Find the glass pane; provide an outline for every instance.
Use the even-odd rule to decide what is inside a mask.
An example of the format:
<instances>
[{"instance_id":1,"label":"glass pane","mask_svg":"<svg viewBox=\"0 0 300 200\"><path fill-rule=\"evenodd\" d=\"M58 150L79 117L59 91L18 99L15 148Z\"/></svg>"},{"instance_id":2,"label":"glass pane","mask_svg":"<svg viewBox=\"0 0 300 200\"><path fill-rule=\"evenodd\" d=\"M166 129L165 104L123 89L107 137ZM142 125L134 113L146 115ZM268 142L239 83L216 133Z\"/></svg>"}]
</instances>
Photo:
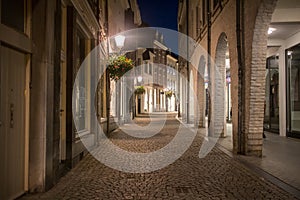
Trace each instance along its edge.
<instances>
[{"instance_id":1,"label":"glass pane","mask_svg":"<svg viewBox=\"0 0 300 200\"><path fill-rule=\"evenodd\" d=\"M22 32L24 32L24 0L2 0L1 3L1 23L2 23L13 28L18 30Z\"/></svg>"},{"instance_id":2,"label":"glass pane","mask_svg":"<svg viewBox=\"0 0 300 200\"><path fill-rule=\"evenodd\" d=\"M287 52L287 61L288 73L289 86L288 90L289 94L289 100L288 98L290 111L289 114L290 122L291 128L290 126L290 131L295 131L300 132L300 45L294 46L296 47L290 48Z\"/></svg>"},{"instance_id":3,"label":"glass pane","mask_svg":"<svg viewBox=\"0 0 300 200\"><path fill-rule=\"evenodd\" d=\"M279 84L278 57L274 56L273 56L267 59L266 79L265 90L265 100L264 111L265 115L264 120L264 128L269 129L275 130L279 130Z\"/></svg>"},{"instance_id":4,"label":"glass pane","mask_svg":"<svg viewBox=\"0 0 300 200\"><path fill-rule=\"evenodd\" d=\"M279 74L278 69L270 69L270 126L271 126L270 128L275 130L279 130Z\"/></svg>"},{"instance_id":5,"label":"glass pane","mask_svg":"<svg viewBox=\"0 0 300 200\"><path fill-rule=\"evenodd\" d=\"M76 124L78 125L77 130L79 132L84 130L88 128L86 123L87 113L87 97L88 99L87 92L87 78L88 74L83 70L80 71L82 72L78 74L78 77L76 85L76 96L76 115L75 119L77 122ZM85 40L79 36L77 36L77 49L76 53L77 61L76 65L78 70L85 57Z\"/></svg>"},{"instance_id":6,"label":"glass pane","mask_svg":"<svg viewBox=\"0 0 300 200\"><path fill-rule=\"evenodd\" d=\"M266 78L265 89L265 95L264 112L264 127L265 129L269 129L270 127L270 114L269 116L270 110L270 80L269 70L267 67L266 71L265 80Z\"/></svg>"}]
</instances>

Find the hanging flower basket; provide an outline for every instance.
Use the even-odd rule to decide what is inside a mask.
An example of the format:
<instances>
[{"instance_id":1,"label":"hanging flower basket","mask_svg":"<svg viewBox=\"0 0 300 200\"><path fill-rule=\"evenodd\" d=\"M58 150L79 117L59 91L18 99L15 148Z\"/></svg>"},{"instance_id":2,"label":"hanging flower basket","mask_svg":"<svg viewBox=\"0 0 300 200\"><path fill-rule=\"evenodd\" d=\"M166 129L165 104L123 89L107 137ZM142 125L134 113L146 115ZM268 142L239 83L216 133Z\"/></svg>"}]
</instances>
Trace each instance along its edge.
<instances>
[{"instance_id":1,"label":"hanging flower basket","mask_svg":"<svg viewBox=\"0 0 300 200\"><path fill-rule=\"evenodd\" d=\"M172 96L173 95L174 95L173 91L166 91L165 93L167 98L171 98Z\"/></svg>"},{"instance_id":2,"label":"hanging flower basket","mask_svg":"<svg viewBox=\"0 0 300 200\"><path fill-rule=\"evenodd\" d=\"M109 73L109 75L111 79L116 81L120 79L123 75L134 67L134 64L132 60L128 58L124 55L114 55L109 58L108 65L107 69Z\"/></svg>"},{"instance_id":3,"label":"hanging flower basket","mask_svg":"<svg viewBox=\"0 0 300 200\"><path fill-rule=\"evenodd\" d=\"M135 93L136 95L140 95L145 93L145 90L143 86L137 86L135 89Z\"/></svg>"}]
</instances>

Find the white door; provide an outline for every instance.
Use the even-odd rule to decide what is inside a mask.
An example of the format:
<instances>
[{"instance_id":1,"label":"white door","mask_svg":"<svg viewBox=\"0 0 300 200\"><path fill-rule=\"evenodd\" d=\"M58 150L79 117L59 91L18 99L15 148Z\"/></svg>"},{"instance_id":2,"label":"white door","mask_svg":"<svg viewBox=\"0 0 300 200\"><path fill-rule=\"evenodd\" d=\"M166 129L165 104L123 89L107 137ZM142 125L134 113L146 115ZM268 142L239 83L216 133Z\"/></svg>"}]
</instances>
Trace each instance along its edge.
<instances>
[{"instance_id":1,"label":"white door","mask_svg":"<svg viewBox=\"0 0 300 200\"><path fill-rule=\"evenodd\" d=\"M6 200L7 199L13 199L24 193L25 159L25 96L26 58L25 54L19 52L8 47L0 46L0 102L0 161L0 199Z\"/></svg>"}]
</instances>

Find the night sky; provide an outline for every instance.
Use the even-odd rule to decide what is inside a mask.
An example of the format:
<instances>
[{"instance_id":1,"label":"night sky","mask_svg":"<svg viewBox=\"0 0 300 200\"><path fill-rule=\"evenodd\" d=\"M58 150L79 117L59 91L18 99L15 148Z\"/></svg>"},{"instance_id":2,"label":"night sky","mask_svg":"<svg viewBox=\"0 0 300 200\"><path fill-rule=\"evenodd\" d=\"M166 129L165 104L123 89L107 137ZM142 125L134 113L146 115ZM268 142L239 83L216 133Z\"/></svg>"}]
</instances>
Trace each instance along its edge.
<instances>
[{"instance_id":1,"label":"night sky","mask_svg":"<svg viewBox=\"0 0 300 200\"><path fill-rule=\"evenodd\" d=\"M137 0L140 9L142 20L143 22L148 24L151 27L158 27L170 29L177 31L177 24L178 4L178 0ZM174 54L178 49L178 40L173 38L169 38L164 35L164 41L166 46L171 49Z\"/></svg>"},{"instance_id":2,"label":"night sky","mask_svg":"<svg viewBox=\"0 0 300 200\"><path fill-rule=\"evenodd\" d=\"M137 0L140 10L143 22L147 23L149 26L156 27L161 27L176 30L177 32L177 20L178 4L178 0Z\"/></svg>"}]
</instances>

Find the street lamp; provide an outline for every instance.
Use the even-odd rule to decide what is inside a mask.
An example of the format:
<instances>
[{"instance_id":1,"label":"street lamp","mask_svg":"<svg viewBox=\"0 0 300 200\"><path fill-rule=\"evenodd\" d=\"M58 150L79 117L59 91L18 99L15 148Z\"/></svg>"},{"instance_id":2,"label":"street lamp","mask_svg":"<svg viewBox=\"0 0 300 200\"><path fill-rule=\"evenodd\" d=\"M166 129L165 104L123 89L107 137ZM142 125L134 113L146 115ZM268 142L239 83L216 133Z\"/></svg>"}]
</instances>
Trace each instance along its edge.
<instances>
[{"instance_id":1,"label":"street lamp","mask_svg":"<svg viewBox=\"0 0 300 200\"><path fill-rule=\"evenodd\" d=\"M123 35L117 35L115 38L116 46L121 49L124 45L125 41L125 36Z\"/></svg>"},{"instance_id":2,"label":"street lamp","mask_svg":"<svg viewBox=\"0 0 300 200\"><path fill-rule=\"evenodd\" d=\"M139 83L141 83L143 79L142 76L138 76L137 80L138 80Z\"/></svg>"}]
</instances>

